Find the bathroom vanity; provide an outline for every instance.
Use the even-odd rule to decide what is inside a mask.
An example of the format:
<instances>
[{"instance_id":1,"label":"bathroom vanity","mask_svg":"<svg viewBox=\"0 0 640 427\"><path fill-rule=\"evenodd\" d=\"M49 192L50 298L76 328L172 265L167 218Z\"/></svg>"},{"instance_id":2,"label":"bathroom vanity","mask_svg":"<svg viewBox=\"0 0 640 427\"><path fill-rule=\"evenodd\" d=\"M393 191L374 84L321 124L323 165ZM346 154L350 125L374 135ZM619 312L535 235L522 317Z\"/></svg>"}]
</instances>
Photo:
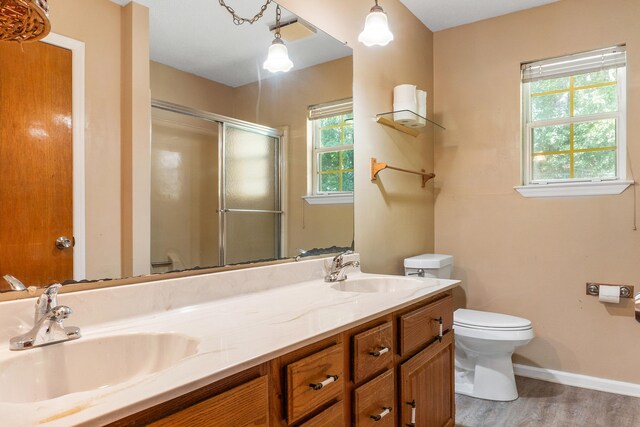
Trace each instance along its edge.
<instances>
[{"instance_id":1,"label":"bathroom vanity","mask_svg":"<svg viewBox=\"0 0 640 427\"><path fill-rule=\"evenodd\" d=\"M157 426L196 425L267 425L277 426L300 425L306 426L371 425L391 426L412 424L412 415L417 426L454 426L454 417L452 303L450 292L442 292L425 300L281 356L246 371L115 422L112 426L147 425ZM443 337L439 337L439 319L443 320Z\"/></svg>"},{"instance_id":2,"label":"bathroom vanity","mask_svg":"<svg viewBox=\"0 0 640 427\"><path fill-rule=\"evenodd\" d=\"M325 260L323 259L59 295L60 303L75 309L68 322L81 328L83 336L80 340L19 352L0 351L0 365L6 372L26 358L59 364L72 359L78 366L51 366L59 373L51 379L70 386L48 395L49 389L32 396L39 383L23 370L23 381L35 381L22 388L13 387L13 395L0 395L0 413L10 426L131 425L175 426L184 425L269 425L276 426L399 425L436 426L454 425L452 301L451 289L459 283L453 280L420 279L349 272L347 281L331 284L323 281ZM28 324L32 300L3 303L1 325L21 319ZM74 371L87 378L83 389L74 389ZM123 375L120 358L127 358L125 366L139 366L135 372ZM14 328L1 330L3 336L21 331ZM153 360L137 363L136 358L153 356ZM87 349L96 348L93 362ZM91 375L106 379L91 383ZM81 351L85 353L82 361L74 356ZM104 345L114 339L118 345ZM0 381L11 381L11 374Z\"/></svg>"}]
</instances>

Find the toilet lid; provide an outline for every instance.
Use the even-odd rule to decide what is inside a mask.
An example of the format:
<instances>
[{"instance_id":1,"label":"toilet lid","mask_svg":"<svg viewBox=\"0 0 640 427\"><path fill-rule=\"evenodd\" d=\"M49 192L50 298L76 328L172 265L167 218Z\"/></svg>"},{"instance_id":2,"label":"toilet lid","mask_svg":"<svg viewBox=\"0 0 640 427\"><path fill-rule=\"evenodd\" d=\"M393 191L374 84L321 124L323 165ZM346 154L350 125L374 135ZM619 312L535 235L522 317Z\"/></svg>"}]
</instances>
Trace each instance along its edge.
<instances>
[{"instance_id":1,"label":"toilet lid","mask_svg":"<svg viewBox=\"0 0 640 427\"><path fill-rule=\"evenodd\" d=\"M458 325L478 329L505 330L511 330L511 331L532 329L530 320L514 316L496 313L473 310L465 309L459 309L454 312L454 325Z\"/></svg>"}]
</instances>

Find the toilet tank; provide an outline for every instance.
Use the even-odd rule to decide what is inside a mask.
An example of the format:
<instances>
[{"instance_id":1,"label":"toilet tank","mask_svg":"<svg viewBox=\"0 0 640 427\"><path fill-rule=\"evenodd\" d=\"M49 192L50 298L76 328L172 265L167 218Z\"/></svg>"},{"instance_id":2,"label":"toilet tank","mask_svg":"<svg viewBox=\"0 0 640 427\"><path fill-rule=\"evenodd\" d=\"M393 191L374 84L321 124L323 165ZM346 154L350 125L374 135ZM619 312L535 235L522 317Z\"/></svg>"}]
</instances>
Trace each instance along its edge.
<instances>
[{"instance_id":1,"label":"toilet tank","mask_svg":"<svg viewBox=\"0 0 640 427\"><path fill-rule=\"evenodd\" d=\"M424 277L445 279L449 279L450 277L453 265L453 256L442 254L424 254L404 259L405 275L417 277ZM422 270L423 275L419 274Z\"/></svg>"}]
</instances>

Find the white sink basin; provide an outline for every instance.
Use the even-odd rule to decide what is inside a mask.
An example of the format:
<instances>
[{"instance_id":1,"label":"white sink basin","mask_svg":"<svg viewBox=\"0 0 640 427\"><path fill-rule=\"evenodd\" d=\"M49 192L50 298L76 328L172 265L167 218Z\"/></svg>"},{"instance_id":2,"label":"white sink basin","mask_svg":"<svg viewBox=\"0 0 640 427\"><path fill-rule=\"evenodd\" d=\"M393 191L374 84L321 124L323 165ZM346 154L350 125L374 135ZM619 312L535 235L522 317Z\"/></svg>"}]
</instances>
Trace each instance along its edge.
<instances>
[{"instance_id":1,"label":"white sink basin","mask_svg":"<svg viewBox=\"0 0 640 427\"><path fill-rule=\"evenodd\" d=\"M67 394L97 389L125 382L133 378L167 369L181 360L196 353L200 341L186 335L174 333L145 333L139 334L122 335L91 339L82 338L78 340L17 352L13 357L0 362L0 402L11 403L27 403L51 399Z\"/></svg>"},{"instance_id":2,"label":"white sink basin","mask_svg":"<svg viewBox=\"0 0 640 427\"><path fill-rule=\"evenodd\" d=\"M404 291L411 291L435 285L428 280L420 280L400 277L379 277L356 279L348 279L342 282L336 283L331 286L335 290L346 292L365 293L390 293Z\"/></svg>"}]
</instances>

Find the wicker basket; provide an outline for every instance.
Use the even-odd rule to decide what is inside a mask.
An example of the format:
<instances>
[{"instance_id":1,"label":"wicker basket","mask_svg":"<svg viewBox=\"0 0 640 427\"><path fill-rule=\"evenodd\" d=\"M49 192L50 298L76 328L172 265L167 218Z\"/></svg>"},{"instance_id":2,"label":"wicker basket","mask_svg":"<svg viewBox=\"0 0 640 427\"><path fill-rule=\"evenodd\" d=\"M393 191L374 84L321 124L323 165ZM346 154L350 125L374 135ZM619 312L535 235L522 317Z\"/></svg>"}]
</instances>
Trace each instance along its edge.
<instances>
[{"instance_id":1,"label":"wicker basket","mask_svg":"<svg viewBox=\"0 0 640 427\"><path fill-rule=\"evenodd\" d=\"M47 0L0 0L0 41L34 42L43 38L50 32L50 22L48 18L48 7Z\"/></svg>"}]
</instances>

